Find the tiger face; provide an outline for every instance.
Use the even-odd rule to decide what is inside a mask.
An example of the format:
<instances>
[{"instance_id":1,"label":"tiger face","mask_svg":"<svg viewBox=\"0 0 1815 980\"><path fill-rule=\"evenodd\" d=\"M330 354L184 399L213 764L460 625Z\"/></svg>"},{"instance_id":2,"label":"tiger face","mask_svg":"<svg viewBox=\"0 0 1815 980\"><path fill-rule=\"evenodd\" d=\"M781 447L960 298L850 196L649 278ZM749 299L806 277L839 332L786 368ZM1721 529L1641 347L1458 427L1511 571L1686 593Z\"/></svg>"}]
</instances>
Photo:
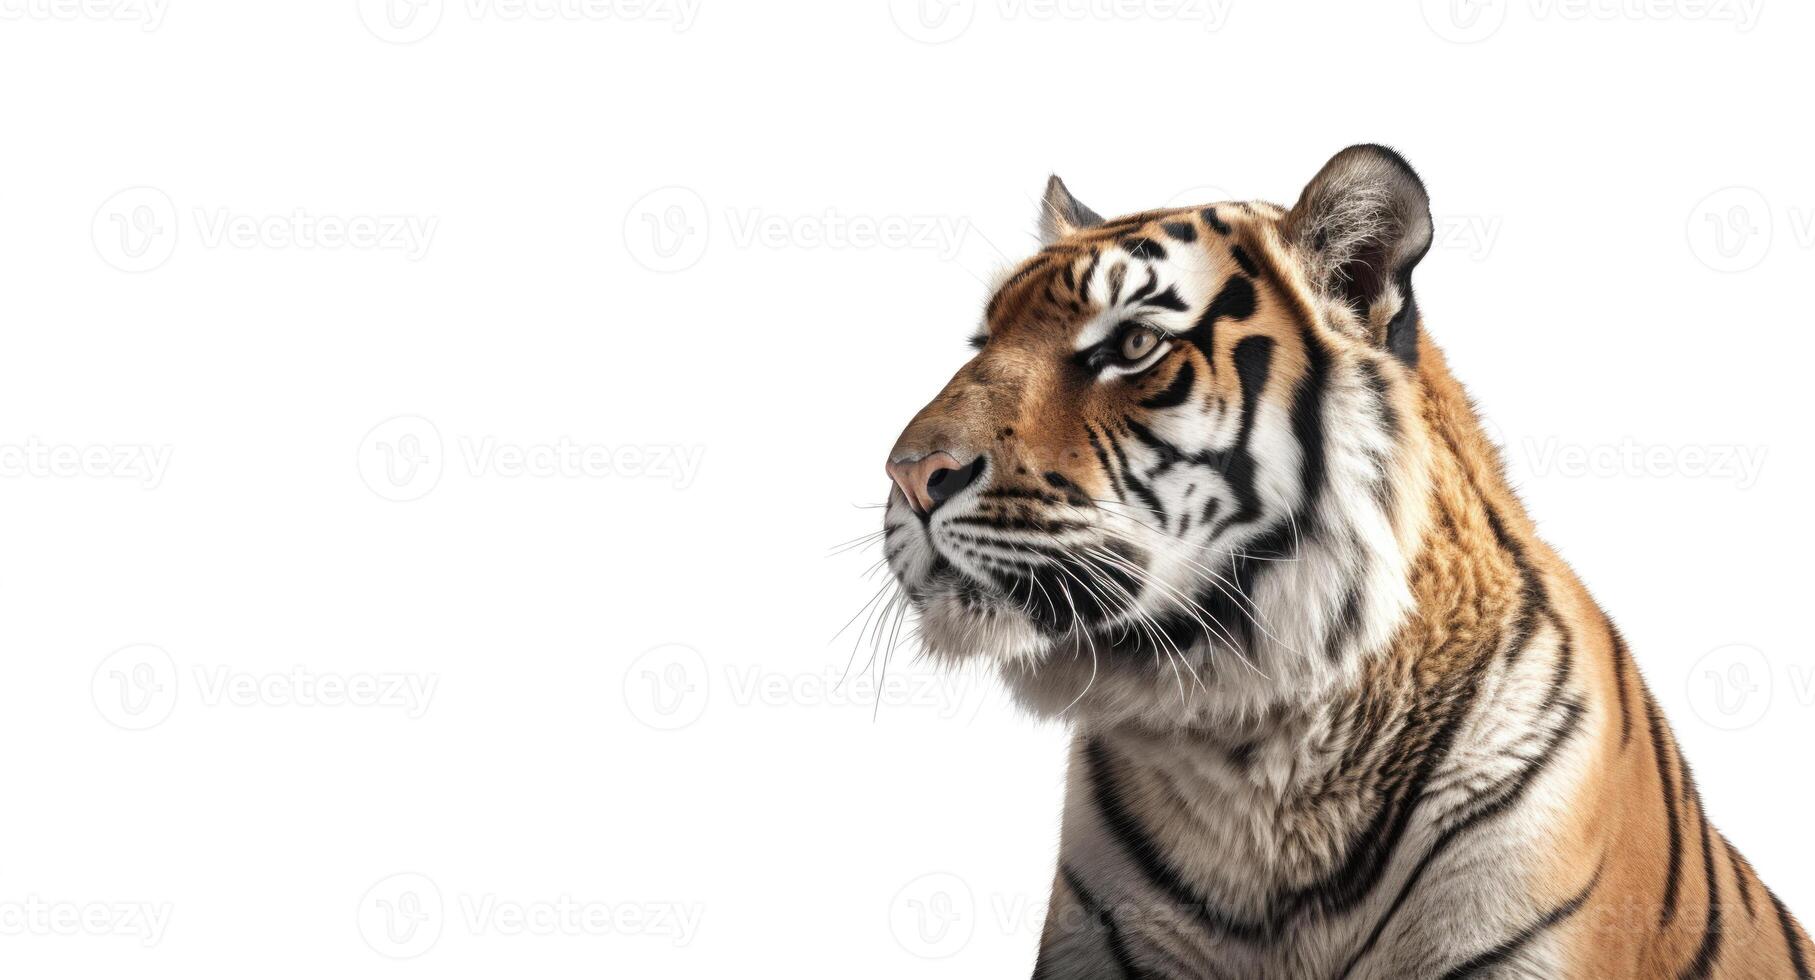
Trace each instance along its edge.
<instances>
[{"instance_id":1,"label":"tiger face","mask_svg":"<svg viewBox=\"0 0 1815 980\"><path fill-rule=\"evenodd\" d=\"M1417 452L1403 392L1419 351L1410 274L1432 235L1424 190L1404 160L1385 148L1361 145L1332 158L1290 210L1263 203L1227 203L1101 219L1052 178L1044 201L1043 249L1014 272L988 302L974 356L910 422L889 454L885 544L889 566L919 615L922 642L935 656L992 658L1035 708L1056 711L1076 705L1196 712L1253 709L1351 675L1369 648L1382 645L1409 608L1403 556L1418 532L1401 501L1416 494L1409 457Z\"/></svg>"}]
</instances>

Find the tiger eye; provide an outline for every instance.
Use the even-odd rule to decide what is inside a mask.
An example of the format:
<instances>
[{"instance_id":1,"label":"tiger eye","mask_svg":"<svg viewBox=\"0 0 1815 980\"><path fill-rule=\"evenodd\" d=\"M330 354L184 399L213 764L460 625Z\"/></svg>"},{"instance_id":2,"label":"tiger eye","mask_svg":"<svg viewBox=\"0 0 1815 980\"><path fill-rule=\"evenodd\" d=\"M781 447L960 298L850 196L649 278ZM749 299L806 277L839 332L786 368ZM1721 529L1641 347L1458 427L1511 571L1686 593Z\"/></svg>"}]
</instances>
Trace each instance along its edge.
<instances>
[{"instance_id":1,"label":"tiger eye","mask_svg":"<svg viewBox=\"0 0 1815 980\"><path fill-rule=\"evenodd\" d=\"M1149 354L1158 343L1158 338L1153 331L1145 329L1138 329L1128 332L1121 341L1121 356L1126 360L1132 362L1141 360Z\"/></svg>"}]
</instances>

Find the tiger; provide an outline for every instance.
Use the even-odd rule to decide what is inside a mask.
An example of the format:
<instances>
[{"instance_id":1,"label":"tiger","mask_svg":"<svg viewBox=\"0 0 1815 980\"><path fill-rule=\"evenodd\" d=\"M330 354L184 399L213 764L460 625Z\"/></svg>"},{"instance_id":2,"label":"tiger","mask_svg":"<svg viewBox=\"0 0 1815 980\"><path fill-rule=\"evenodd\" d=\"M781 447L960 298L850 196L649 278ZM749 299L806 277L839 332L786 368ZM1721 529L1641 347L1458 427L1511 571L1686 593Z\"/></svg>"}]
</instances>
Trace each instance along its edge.
<instances>
[{"instance_id":1,"label":"tiger","mask_svg":"<svg viewBox=\"0 0 1815 980\"><path fill-rule=\"evenodd\" d=\"M1160 209L1104 220L1053 175L1042 200L1039 249L993 289L967 362L906 427L888 455L883 557L916 620L923 653L942 665L985 663L1031 715L1064 723L1070 736L1057 863L1032 974L1038 980L1089 978L1808 978L1815 954L1804 928L1707 817L1691 769L1614 622L1536 531L1469 396L1424 328L1411 278L1433 239L1425 184L1397 151L1363 143L1331 157L1289 208L1255 201Z\"/></svg>"}]
</instances>

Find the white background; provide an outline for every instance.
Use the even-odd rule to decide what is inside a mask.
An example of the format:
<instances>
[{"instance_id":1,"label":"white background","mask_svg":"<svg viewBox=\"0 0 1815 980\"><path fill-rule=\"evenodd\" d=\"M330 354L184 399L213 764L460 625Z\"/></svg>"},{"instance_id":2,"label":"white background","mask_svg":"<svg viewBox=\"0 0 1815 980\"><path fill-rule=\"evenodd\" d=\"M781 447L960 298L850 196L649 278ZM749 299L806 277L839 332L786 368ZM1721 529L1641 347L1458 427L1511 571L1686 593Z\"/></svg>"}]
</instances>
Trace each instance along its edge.
<instances>
[{"instance_id":1,"label":"white background","mask_svg":"<svg viewBox=\"0 0 1815 980\"><path fill-rule=\"evenodd\" d=\"M1815 10L1785 0L1580 6L1537 0L1377 3L931 1L533 6L486 0L383 4L0 0L0 174L0 739L0 971L9 976L722 977L763 969L809 977L1025 976L1055 853L1064 732L1020 717L990 685L938 675L897 652L878 706L867 638L832 637L881 582L861 575L879 551L828 552L877 526L884 454L902 425L958 365L994 268L1031 251L1035 194L1053 169L1104 214L1231 196L1289 201L1328 155L1354 141L1395 144L1426 176L1441 235L1417 277L1427 324L1492 419L1535 516L1622 626L1698 774L1709 812L1794 910L1815 917L1806 748L1815 729L1815 642L1810 639L1809 281L1815 245L1806 69Z\"/></svg>"}]
</instances>

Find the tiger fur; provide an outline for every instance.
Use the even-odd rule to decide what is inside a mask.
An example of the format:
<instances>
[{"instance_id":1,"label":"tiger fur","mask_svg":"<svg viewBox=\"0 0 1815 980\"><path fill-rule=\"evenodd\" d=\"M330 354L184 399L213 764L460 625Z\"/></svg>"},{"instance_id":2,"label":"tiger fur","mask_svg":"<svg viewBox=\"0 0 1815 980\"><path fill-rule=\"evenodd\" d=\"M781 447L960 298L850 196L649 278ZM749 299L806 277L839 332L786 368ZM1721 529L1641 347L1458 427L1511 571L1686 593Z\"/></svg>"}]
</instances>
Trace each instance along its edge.
<instances>
[{"instance_id":1,"label":"tiger fur","mask_svg":"<svg viewBox=\"0 0 1815 980\"><path fill-rule=\"evenodd\" d=\"M1011 274L989 302L974 356L905 430L888 460L898 484L885 513L885 552L934 657L990 659L1023 705L1074 727L1057 869L1034 975L1042 980L1089 978L1807 978L1814 952L1797 922L1705 816L1691 771L1614 625L1565 564L1536 535L1466 394L1421 326L1410 276L1432 240L1427 192L1406 161L1387 148L1362 144L1330 159L1290 210L1254 201L1150 212L1104 221L1051 180L1041 226L1046 247Z\"/></svg>"}]
</instances>

